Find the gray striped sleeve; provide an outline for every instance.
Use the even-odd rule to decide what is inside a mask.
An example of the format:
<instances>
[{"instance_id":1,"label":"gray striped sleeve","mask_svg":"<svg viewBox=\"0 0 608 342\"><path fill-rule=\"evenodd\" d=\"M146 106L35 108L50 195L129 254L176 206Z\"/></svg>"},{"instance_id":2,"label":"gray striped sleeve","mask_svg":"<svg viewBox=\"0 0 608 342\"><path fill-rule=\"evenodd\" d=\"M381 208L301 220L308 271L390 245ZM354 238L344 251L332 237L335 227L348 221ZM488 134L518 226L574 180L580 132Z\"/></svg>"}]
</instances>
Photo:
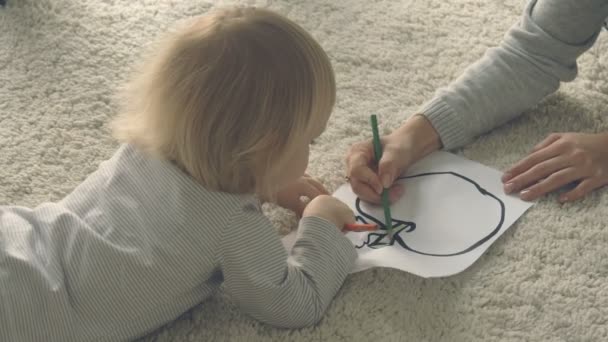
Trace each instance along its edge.
<instances>
[{"instance_id":1,"label":"gray striped sleeve","mask_svg":"<svg viewBox=\"0 0 608 342\"><path fill-rule=\"evenodd\" d=\"M289 257L268 219L256 208L247 208L241 212L236 214L222 240L221 265L226 288L236 304L246 313L259 320L279 327L294 328L312 325L319 321L352 267L357 254L352 244L332 223L317 217L309 217L301 220L297 240Z\"/></svg>"},{"instance_id":2,"label":"gray striped sleeve","mask_svg":"<svg viewBox=\"0 0 608 342\"><path fill-rule=\"evenodd\" d=\"M292 255L288 256L271 224L256 205L257 201L253 195L220 193L208 191L169 162L148 158L130 146L122 146L112 159L104 163L69 195L59 203L45 203L33 209L18 207L0 207L0 341L18 341L22 342L121 341L141 336L174 319L218 290L224 276L229 291L243 310L258 319L278 326L293 327L311 324L319 320L352 266L355 254L352 244L330 223L318 218L305 218L300 225L300 238Z\"/></svg>"}]
</instances>

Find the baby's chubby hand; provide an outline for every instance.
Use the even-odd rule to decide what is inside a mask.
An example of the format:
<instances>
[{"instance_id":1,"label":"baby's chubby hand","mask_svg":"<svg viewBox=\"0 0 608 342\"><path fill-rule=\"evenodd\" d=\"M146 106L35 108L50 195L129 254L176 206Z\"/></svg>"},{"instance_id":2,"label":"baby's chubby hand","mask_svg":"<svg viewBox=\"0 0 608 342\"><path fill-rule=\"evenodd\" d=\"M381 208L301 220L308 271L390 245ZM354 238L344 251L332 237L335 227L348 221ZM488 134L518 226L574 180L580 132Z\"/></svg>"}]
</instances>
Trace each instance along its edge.
<instances>
[{"instance_id":1,"label":"baby's chubby hand","mask_svg":"<svg viewBox=\"0 0 608 342\"><path fill-rule=\"evenodd\" d=\"M303 212L303 217L313 216L322 218L335 224L338 229L342 230L345 224L355 223L355 219L353 211L343 202L329 195L319 195L312 200L306 207Z\"/></svg>"},{"instance_id":2,"label":"baby's chubby hand","mask_svg":"<svg viewBox=\"0 0 608 342\"><path fill-rule=\"evenodd\" d=\"M321 195L326 195L329 193L322 184L318 181L306 174L301 177L295 182L290 184L277 193L275 201L279 206L294 211L298 217L302 217L304 211L307 205L307 202L303 201L301 197L307 197L310 201Z\"/></svg>"}]
</instances>

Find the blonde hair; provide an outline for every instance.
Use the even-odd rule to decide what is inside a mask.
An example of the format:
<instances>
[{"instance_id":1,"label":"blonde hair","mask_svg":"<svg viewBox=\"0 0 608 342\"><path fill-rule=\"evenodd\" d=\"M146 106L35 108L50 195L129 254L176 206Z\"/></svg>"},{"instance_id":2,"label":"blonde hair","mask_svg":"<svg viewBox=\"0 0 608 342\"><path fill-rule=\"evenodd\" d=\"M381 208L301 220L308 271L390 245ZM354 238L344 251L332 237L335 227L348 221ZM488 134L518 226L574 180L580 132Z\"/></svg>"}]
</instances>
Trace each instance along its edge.
<instances>
[{"instance_id":1,"label":"blonde hair","mask_svg":"<svg viewBox=\"0 0 608 342\"><path fill-rule=\"evenodd\" d=\"M208 189L236 193L254 192L267 195L275 191L271 177L273 166L281 164L295 148L294 144L320 120L326 120L334 106L336 92L334 74L328 57L318 43L303 28L286 18L267 10L252 8L233 8L219 10L198 18L190 25L172 35L152 58L145 63L140 73L126 86L123 109L112 125L115 137L124 142L131 143L147 153L171 160Z\"/></svg>"}]
</instances>

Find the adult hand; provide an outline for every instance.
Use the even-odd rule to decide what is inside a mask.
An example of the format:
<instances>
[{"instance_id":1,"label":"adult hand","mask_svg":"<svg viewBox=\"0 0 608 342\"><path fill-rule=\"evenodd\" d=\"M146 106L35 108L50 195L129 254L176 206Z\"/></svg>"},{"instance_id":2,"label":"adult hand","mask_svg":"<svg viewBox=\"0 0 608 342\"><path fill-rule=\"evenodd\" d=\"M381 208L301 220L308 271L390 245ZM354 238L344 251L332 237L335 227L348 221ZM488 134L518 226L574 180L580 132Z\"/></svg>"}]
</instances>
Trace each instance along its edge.
<instances>
[{"instance_id":1,"label":"adult hand","mask_svg":"<svg viewBox=\"0 0 608 342\"><path fill-rule=\"evenodd\" d=\"M363 200L374 203L380 203L383 188L389 188L389 200L394 203L403 193L404 189L399 185L393 185L395 179L403 173L414 163L429 153L442 147L438 134L427 119L421 115L413 115L401 127L388 135L380 137L383 148L382 160L376 165L372 140L357 143L351 147L346 157L347 173L353 191Z\"/></svg>"},{"instance_id":2,"label":"adult hand","mask_svg":"<svg viewBox=\"0 0 608 342\"><path fill-rule=\"evenodd\" d=\"M579 199L596 189L608 184L608 133L595 134L575 133L553 133L535 147L530 155L520 161L509 169L503 176L504 189L506 193L512 193L519 192L520 198L530 201L536 199L565 185L579 180L578 184L574 189L563 194L559 198L559 202L567 202Z\"/></svg>"},{"instance_id":3,"label":"adult hand","mask_svg":"<svg viewBox=\"0 0 608 342\"><path fill-rule=\"evenodd\" d=\"M302 201L302 197L306 197L311 200L320 195L326 195L329 193L322 184L318 181L306 174L301 177L295 182L290 184L277 193L275 200L278 205L284 208L294 211L298 217L301 217L303 212L307 205L307 202Z\"/></svg>"}]
</instances>

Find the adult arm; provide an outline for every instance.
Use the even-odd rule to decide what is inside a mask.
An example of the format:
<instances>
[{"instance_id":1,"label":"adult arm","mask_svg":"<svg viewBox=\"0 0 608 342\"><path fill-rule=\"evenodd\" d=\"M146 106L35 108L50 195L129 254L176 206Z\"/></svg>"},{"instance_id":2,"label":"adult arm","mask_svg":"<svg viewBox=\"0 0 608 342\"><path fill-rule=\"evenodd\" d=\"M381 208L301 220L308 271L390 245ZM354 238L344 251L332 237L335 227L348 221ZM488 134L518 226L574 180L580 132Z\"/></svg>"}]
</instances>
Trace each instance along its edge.
<instances>
[{"instance_id":1,"label":"adult arm","mask_svg":"<svg viewBox=\"0 0 608 342\"><path fill-rule=\"evenodd\" d=\"M577 75L577 58L593 45L608 14L608 2L603 0L531 0L525 9L521 20L510 29L499 46L489 49L483 57L465 70L463 74L448 86L438 90L434 98L423 106L420 112L425 116L438 133L444 148L451 149L462 146L475 137L492 129L514 118L535 105L547 95L557 90L561 82L572 81Z\"/></svg>"},{"instance_id":2,"label":"adult arm","mask_svg":"<svg viewBox=\"0 0 608 342\"><path fill-rule=\"evenodd\" d=\"M525 110L537 104L542 98L558 89L560 82L573 80L577 74L577 58L592 46L600 32L603 21L608 15L608 3L604 0L531 0L525 9L522 18L505 35L500 45L487 51L481 59L467 68L463 74L448 86L438 90L434 98L422 107L419 115L412 116L396 130L382 138L384 152L377 171L373 170L374 159L371 140L353 145L347 156L347 170L354 192L367 201L379 203L382 187L391 187L390 197L394 201L403 193L398 184L391 186L395 178L422 157L440 148L451 149L462 146L478 135L488 131L519 115Z\"/></svg>"}]
</instances>

